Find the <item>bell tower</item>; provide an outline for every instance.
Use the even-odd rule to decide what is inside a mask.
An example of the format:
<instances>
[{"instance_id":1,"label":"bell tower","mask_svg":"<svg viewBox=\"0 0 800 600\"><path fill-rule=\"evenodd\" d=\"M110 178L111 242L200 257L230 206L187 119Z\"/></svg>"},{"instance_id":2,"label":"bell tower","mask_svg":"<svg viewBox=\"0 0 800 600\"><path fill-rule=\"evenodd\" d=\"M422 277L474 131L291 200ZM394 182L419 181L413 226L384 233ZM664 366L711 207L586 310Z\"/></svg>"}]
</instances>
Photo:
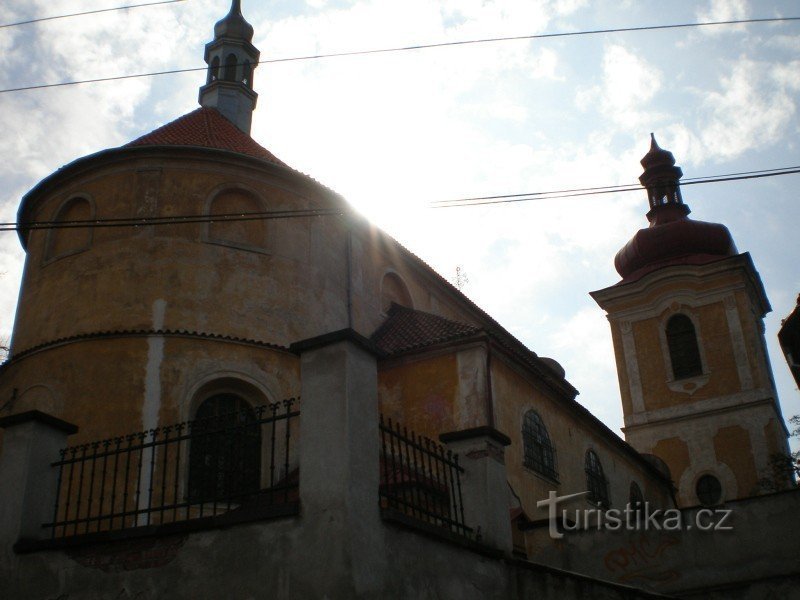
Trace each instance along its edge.
<instances>
[{"instance_id":1,"label":"bell tower","mask_svg":"<svg viewBox=\"0 0 800 600\"><path fill-rule=\"evenodd\" d=\"M258 64L260 53L252 44L254 29L244 18L241 11L241 0L233 0L229 13L214 26L214 40L206 45L204 60L209 65L206 84L200 88L199 99L201 106L215 108L242 131L249 135L251 128L252 114L256 106L258 96L253 89L253 72Z\"/></svg>"},{"instance_id":2,"label":"bell tower","mask_svg":"<svg viewBox=\"0 0 800 600\"><path fill-rule=\"evenodd\" d=\"M607 313L612 332L623 409L625 439L640 452L653 455L668 465L682 505L712 504L783 488L789 479L775 470L775 457L788 452L787 433L780 410L764 338L763 316L771 310L760 278L748 253L738 253L728 229L724 225L691 220L689 207L683 202L679 182L682 172L671 153L659 147L653 136L650 149L640 162L645 169L639 180L647 190L649 227L638 231L615 257L615 266L622 279L617 284L590 294Z\"/></svg>"}]
</instances>

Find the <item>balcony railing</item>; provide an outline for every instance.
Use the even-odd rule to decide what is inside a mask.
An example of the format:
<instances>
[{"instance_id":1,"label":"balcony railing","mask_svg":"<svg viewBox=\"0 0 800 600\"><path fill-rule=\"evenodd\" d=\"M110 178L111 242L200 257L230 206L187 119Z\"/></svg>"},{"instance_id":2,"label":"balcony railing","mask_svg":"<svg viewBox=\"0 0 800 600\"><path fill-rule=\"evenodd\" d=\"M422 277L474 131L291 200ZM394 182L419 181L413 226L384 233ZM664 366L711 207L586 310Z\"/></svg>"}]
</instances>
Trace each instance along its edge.
<instances>
[{"instance_id":1,"label":"balcony railing","mask_svg":"<svg viewBox=\"0 0 800 600\"><path fill-rule=\"evenodd\" d=\"M397 511L411 518L465 537L472 537L473 529L465 525L463 500L461 489L461 474L465 471L459 464L458 456L432 440L409 431L390 419L384 421L382 414L380 420L381 448L381 482L379 495L381 507Z\"/></svg>"},{"instance_id":2,"label":"balcony railing","mask_svg":"<svg viewBox=\"0 0 800 600\"><path fill-rule=\"evenodd\" d=\"M66 448L60 451L60 460L51 465L58 470L58 491L52 521L43 525L51 530L52 539L99 532L128 529L212 517L237 510L258 510L297 501L298 472L290 458L299 411L293 410L297 400L293 398L284 401Z\"/></svg>"}]
</instances>

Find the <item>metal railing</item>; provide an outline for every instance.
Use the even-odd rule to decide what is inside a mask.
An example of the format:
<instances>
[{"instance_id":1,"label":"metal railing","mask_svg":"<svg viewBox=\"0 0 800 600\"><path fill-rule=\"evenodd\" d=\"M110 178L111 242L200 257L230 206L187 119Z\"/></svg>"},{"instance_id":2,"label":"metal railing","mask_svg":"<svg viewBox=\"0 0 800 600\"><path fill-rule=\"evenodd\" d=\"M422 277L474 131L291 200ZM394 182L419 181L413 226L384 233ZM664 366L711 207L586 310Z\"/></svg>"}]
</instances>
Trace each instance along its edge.
<instances>
[{"instance_id":1,"label":"metal railing","mask_svg":"<svg viewBox=\"0 0 800 600\"><path fill-rule=\"evenodd\" d=\"M379 494L381 508L395 510L422 522L446 529L460 536L472 537L473 530L465 524L463 499L461 489L461 474L465 471L459 464L457 455L429 438L418 435L390 419L385 421L381 414L379 427L381 438L381 482Z\"/></svg>"},{"instance_id":2,"label":"metal railing","mask_svg":"<svg viewBox=\"0 0 800 600\"><path fill-rule=\"evenodd\" d=\"M299 411L292 410L297 400L293 398L284 401L66 448L60 451L60 459L51 465L58 470L58 488L52 521L42 526L51 529L52 539L98 532L127 529L203 518L245 508L260 509L297 500L298 473L290 460L293 432Z\"/></svg>"}]
</instances>

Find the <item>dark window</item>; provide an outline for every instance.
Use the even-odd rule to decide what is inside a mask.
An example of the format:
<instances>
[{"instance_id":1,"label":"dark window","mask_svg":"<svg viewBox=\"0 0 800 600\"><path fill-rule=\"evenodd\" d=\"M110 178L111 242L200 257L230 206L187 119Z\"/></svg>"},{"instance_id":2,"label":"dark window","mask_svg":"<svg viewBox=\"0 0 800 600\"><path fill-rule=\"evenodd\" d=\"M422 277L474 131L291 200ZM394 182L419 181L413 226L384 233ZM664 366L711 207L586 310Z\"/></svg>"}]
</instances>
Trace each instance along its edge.
<instances>
[{"instance_id":1,"label":"dark window","mask_svg":"<svg viewBox=\"0 0 800 600\"><path fill-rule=\"evenodd\" d=\"M610 503L608 493L608 483L604 475L603 468L597 455L592 449L586 452L585 463L585 467L587 487L589 493L588 498L590 501L603 507L608 507Z\"/></svg>"},{"instance_id":2,"label":"dark window","mask_svg":"<svg viewBox=\"0 0 800 600\"><path fill-rule=\"evenodd\" d=\"M237 58L235 54L231 53L227 57L225 61L224 78L227 81L236 81L236 76Z\"/></svg>"},{"instance_id":3,"label":"dark window","mask_svg":"<svg viewBox=\"0 0 800 600\"><path fill-rule=\"evenodd\" d=\"M243 73L242 82L248 87L252 88L252 69L249 61L245 60L243 64Z\"/></svg>"},{"instance_id":4,"label":"dark window","mask_svg":"<svg viewBox=\"0 0 800 600\"><path fill-rule=\"evenodd\" d=\"M255 413L247 402L237 395L227 393L211 396L200 405L190 429L190 455L188 495L190 502L228 501L240 502L248 496L258 491L260 487L260 469L261 447L260 429L256 422Z\"/></svg>"},{"instance_id":5,"label":"dark window","mask_svg":"<svg viewBox=\"0 0 800 600\"><path fill-rule=\"evenodd\" d=\"M541 474L554 480L558 479L555 451L550 439L546 428L537 412L532 409L525 414L522 429L524 452L524 462L525 466Z\"/></svg>"},{"instance_id":6,"label":"dark window","mask_svg":"<svg viewBox=\"0 0 800 600\"><path fill-rule=\"evenodd\" d=\"M636 482L631 482L630 488L629 499L629 505L631 509L637 512L643 510L644 506L644 498L642 492L640 488Z\"/></svg>"},{"instance_id":7,"label":"dark window","mask_svg":"<svg viewBox=\"0 0 800 600\"><path fill-rule=\"evenodd\" d=\"M702 367L695 329L693 323L686 315L676 314L669 319L666 328L666 333L674 379L681 379L696 376L702 374Z\"/></svg>"},{"instance_id":8,"label":"dark window","mask_svg":"<svg viewBox=\"0 0 800 600\"><path fill-rule=\"evenodd\" d=\"M219 79L220 62L220 58L217 56L215 56L212 61L210 66L208 84Z\"/></svg>"},{"instance_id":9,"label":"dark window","mask_svg":"<svg viewBox=\"0 0 800 600\"><path fill-rule=\"evenodd\" d=\"M700 503L706 506L716 505L721 500L722 490L721 485L718 479L712 475L702 475L697 482L696 487L696 494Z\"/></svg>"}]
</instances>

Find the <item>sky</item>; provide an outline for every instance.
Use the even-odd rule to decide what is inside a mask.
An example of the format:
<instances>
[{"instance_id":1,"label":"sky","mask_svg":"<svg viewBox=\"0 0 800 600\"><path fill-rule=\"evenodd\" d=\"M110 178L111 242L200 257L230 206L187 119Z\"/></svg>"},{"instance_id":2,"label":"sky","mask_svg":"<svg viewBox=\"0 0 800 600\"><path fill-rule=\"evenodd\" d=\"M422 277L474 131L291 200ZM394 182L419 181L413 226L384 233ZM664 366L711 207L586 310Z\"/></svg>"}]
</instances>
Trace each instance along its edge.
<instances>
[{"instance_id":1,"label":"sky","mask_svg":"<svg viewBox=\"0 0 800 600\"><path fill-rule=\"evenodd\" d=\"M451 281L459 267L469 279L462 290L537 354L557 359L580 392L578 399L616 432L623 424L609 324L588 293L617 283L613 256L637 230L647 225L645 191L477 207L431 209L429 202L457 198L636 183L652 131L662 147L672 151L687 178L800 165L800 21L636 32L478 44L364 56L262 64L255 70L254 85L259 97L251 136L281 159L344 195L352 204ZM713 0L664 2L649 0L242 0L243 13L256 30L253 42L266 59L482 38L736 19L800 16L797 0ZM125 143L194 109L205 72L0 94L0 218L13 222L21 197L43 177L80 156ZM227 13L230 0L188 0L171 4L0 29L0 53L9 58L0 72L0 88L203 66L203 45L213 38L213 24ZM793 310L800 287L799 174L684 187L683 194L694 218L727 224L740 251L750 251L774 310L766 317L766 336L784 416L800 413L800 396L776 340L780 322ZM24 256L15 232L0 233L0 336L11 332ZM5 0L0 7L0 24L135 3L110 0Z\"/></svg>"}]
</instances>

